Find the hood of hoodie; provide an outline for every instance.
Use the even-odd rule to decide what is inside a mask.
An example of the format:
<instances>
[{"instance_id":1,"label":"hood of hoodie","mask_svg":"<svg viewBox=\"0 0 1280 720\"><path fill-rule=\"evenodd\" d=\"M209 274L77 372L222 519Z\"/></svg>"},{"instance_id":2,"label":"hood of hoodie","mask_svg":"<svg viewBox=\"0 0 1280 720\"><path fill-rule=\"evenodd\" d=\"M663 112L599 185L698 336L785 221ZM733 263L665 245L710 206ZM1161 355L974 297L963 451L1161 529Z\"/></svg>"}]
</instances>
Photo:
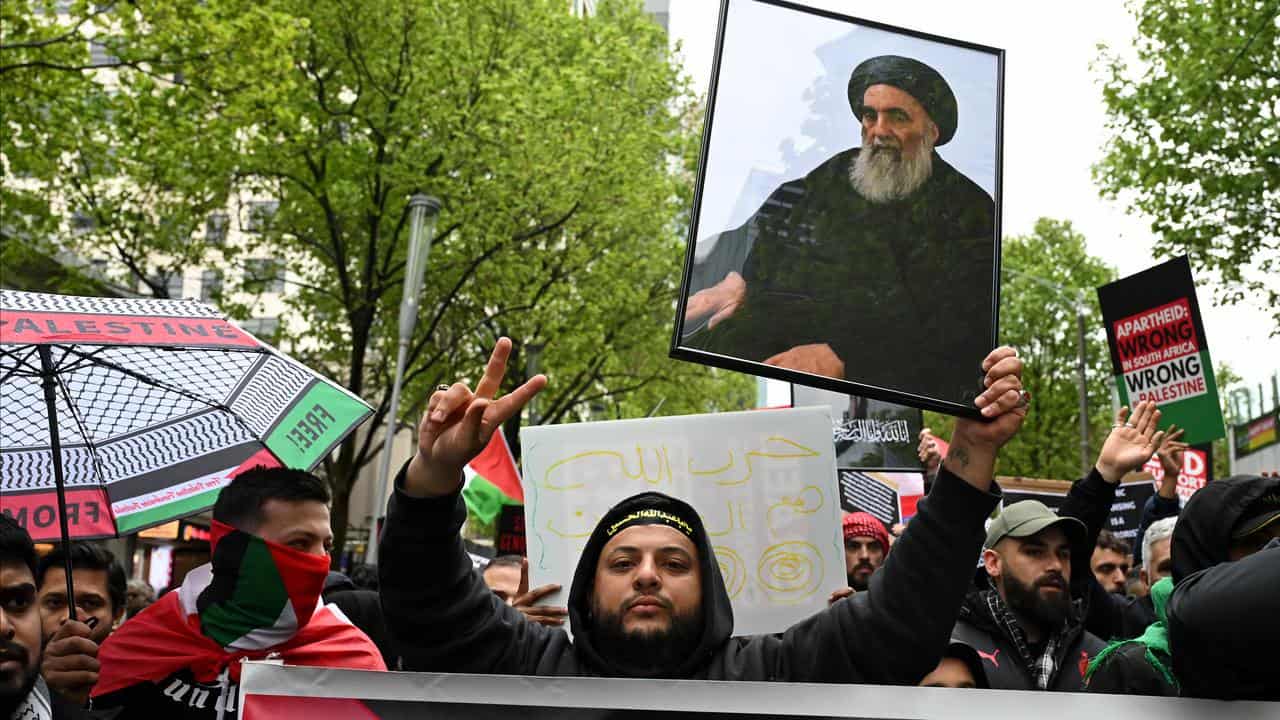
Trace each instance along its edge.
<instances>
[{"instance_id":1,"label":"hood of hoodie","mask_svg":"<svg viewBox=\"0 0 1280 720\"><path fill-rule=\"evenodd\" d=\"M1249 506L1264 495L1280 491L1280 478L1253 476L1236 476L1208 483L1193 494L1181 512L1173 533L1171 545L1172 575L1175 585L1191 574L1227 561L1233 528L1240 522Z\"/></svg>"},{"instance_id":2,"label":"hood of hoodie","mask_svg":"<svg viewBox=\"0 0 1280 720\"><path fill-rule=\"evenodd\" d=\"M595 645L593 636L592 601L597 563L601 552L608 539L605 529L631 512L661 506L675 507L679 516L689 521L693 529L692 541L697 549L702 581L702 632L693 652L677 665L648 676L680 678L693 676L731 636L733 631L733 615L729 597L709 540L698 513L685 502L657 492L646 492L624 499L610 509L598 523L584 548L575 572L570 592L568 610L575 648L589 666L606 676L635 677L646 675L612 660Z\"/></svg>"}]
</instances>

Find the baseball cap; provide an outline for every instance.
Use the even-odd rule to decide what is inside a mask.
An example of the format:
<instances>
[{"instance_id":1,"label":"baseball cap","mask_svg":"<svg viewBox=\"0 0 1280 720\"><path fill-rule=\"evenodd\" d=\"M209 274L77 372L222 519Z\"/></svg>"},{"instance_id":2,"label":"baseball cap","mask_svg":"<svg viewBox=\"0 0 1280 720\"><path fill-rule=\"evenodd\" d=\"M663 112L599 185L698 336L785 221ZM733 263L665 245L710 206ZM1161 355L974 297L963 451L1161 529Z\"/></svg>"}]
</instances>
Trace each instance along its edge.
<instances>
[{"instance_id":1,"label":"baseball cap","mask_svg":"<svg viewBox=\"0 0 1280 720\"><path fill-rule=\"evenodd\" d=\"M991 522L983 547L988 550L1005 537L1022 538L1032 536L1053 525L1060 525L1074 545L1083 545L1086 532L1085 524L1075 518L1059 516L1041 502L1034 500L1024 500L1006 506L998 516Z\"/></svg>"}]
</instances>

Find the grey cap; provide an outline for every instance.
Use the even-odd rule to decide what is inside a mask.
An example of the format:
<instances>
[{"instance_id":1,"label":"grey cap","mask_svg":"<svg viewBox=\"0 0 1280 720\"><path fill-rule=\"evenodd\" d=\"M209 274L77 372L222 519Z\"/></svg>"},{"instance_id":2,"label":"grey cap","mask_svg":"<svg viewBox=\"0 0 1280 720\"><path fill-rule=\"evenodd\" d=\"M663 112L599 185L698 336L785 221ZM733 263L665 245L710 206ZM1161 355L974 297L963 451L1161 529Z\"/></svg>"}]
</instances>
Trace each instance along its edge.
<instances>
[{"instance_id":1,"label":"grey cap","mask_svg":"<svg viewBox=\"0 0 1280 720\"><path fill-rule=\"evenodd\" d=\"M1053 525L1060 525L1074 546L1083 546L1086 532L1085 524L1075 518L1059 516L1041 502L1034 500L1024 500L1006 506L991 523L983 546L987 550L1006 537L1022 538L1032 536Z\"/></svg>"}]
</instances>

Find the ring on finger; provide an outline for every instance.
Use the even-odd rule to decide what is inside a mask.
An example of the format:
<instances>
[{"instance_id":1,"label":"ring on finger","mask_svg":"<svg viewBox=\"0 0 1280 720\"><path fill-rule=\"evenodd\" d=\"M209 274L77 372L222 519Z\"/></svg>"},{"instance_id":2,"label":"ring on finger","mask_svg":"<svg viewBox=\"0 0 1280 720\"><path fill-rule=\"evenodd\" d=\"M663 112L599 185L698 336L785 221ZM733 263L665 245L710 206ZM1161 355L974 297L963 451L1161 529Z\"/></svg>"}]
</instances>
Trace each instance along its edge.
<instances>
[{"instance_id":1,"label":"ring on finger","mask_svg":"<svg viewBox=\"0 0 1280 720\"><path fill-rule=\"evenodd\" d=\"M1133 423L1129 422L1124 422L1124 427L1132 428L1136 428L1136 427Z\"/></svg>"},{"instance_id":2,"label":"ring on finger","mask_svg":"<svg viewBox=\"0 0 1280 720\"><path fill-rule=\"evenodd\" d=\"M1030 392L1023 390L1019 390L1019 399L1016 407L1023 408L1028 406L1031 396Z\"/></svg>"},{"instance_id":3,"label":"ring on finger","mask_svg":"<svg viewBox=\"0 0 1280 720\"><path fill-rule=\"evenodd\" d=\"M436 388L437 391L448 391L451 386L447 384L439 384Z\"/></svg>"}]
</instances>

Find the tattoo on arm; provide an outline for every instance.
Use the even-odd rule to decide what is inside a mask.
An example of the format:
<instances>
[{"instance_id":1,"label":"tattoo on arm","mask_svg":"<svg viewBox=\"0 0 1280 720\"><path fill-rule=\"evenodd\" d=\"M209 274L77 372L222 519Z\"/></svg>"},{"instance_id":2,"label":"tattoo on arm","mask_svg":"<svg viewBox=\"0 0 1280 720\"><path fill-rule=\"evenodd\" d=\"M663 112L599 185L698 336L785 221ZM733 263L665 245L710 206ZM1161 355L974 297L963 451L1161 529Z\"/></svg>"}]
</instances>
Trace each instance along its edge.
<instances>
[{"instance_id":1,"label":"tattoo on arm","mask_svg":"<svg viewBox=\"0 0 1280 720\"><path fill-rule=\"evenodd\" d=\"M967 451L964 447L953 447L948 454L948 458L954 459L958 464L961 469L967 468L970 461L969 453Z\"/></svg>"}]
</instances>

